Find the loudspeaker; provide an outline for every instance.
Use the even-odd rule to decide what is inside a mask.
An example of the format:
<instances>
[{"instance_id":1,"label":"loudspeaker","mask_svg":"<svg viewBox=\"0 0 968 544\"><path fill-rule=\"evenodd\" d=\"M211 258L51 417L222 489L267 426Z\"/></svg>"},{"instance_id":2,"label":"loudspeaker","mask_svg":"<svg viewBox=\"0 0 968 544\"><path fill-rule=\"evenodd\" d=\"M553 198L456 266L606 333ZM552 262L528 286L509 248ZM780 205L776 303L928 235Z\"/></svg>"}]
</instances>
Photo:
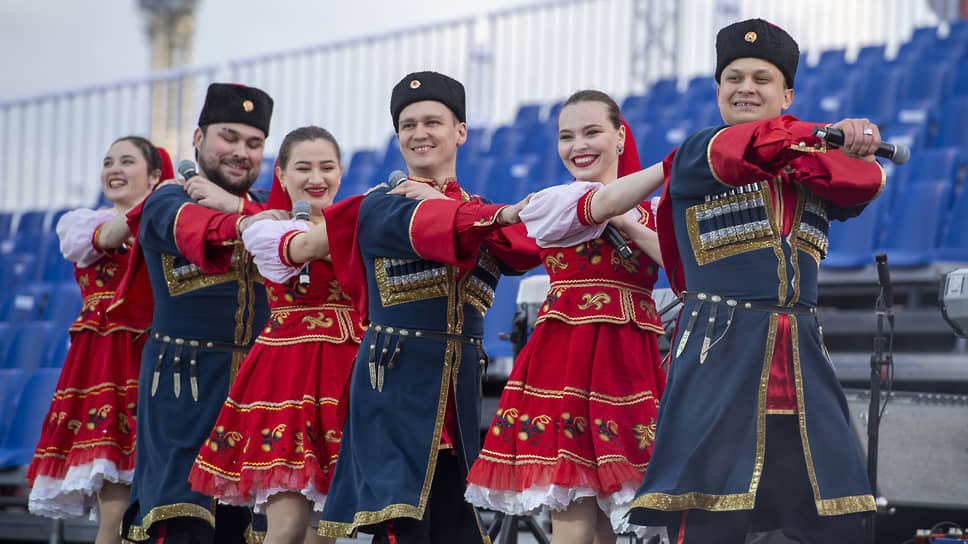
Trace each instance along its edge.
<instances>
[{"instance_id":1,"label":"loudspeaker","mask_svg":"<svg viewBox=\"0 0 968 544\"><path fill-rule=\"evenodd\" d=\"M968 480L965 476L968 469L968 396L961 395L909 392L891 392L879 428L877 495L885 497L889 505L900 506L946 508L968 508ZM845 389L853 429L866 461L870 391ZM882 393L882 403L886 394Z\"/></svg>"}]
</instances>

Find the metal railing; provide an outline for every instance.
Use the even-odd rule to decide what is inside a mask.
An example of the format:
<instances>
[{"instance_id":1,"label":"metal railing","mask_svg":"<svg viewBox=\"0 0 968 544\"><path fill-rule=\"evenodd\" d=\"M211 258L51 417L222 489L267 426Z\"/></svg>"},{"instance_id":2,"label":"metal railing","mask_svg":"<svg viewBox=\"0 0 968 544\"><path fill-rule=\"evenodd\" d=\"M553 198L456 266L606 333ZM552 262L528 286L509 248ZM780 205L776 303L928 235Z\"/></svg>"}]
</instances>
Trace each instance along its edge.
<instances>
[{"instance_id":1,"label":"metal railing","mask_svg":"<svg viewBox=\"0 0 968 544\"><path fill-rule=\"evenodd\" d=\"M845 48L849 60L862 45L883 43L891 56L917 26L945 24L926 1L888 0L816 0L808 4L763 0L550 0L468 18L322 44L214 65L150 73L142 78L0 102L0 211L89 206L98 200L101 158L112 140L128 134L143 134L169 149L175 159L192 156L191 137L207 85L213 81L231 81L261 87L273 96L276 104L265 154L272 156L287 131L309 123L327 126L338 138L348 161L351 151L366 148L384 149L393 132L387 108L392 85L407 72L431 68L452 75L465 83L469 126L495 126L512 121L520 104L528 103L550 104L581 88L602 88L619 100L630 94L644 94L654 79L676 76L682 86L693 76L711 74L715 63L714 42L716 29L735 20L760 16L788 29L814 63L823 49Z\"/></svg>"}]
</instances>

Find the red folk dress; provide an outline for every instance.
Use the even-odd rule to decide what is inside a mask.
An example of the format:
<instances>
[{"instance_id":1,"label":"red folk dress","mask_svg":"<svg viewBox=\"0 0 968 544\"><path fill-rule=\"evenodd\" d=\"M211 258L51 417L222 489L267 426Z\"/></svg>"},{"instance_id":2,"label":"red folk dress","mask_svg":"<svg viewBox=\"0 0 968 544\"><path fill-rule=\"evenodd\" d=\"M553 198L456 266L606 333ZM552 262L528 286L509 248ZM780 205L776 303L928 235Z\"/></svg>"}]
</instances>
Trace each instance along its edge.
<instances>
[{"instance_id":1,"label":"red folk dress","mask_svg":"<svg viewBox=\"0 0 968 544\"><path fill-rule=\"evenodd\" d=\"M79 517L92 506L91 519L98 518L96 497L105 481L130 485L134 471L136 406L141 355L146 336L144 330L126 323L108 319L106 311L128 266L131 253L125 248L103 251L94 246L95 232L106 221L116 216L112 210L79 209L66 213L56 226L63 257L75 263L75 276L83 297L82 311L70 328L71 344L27 476L30 486L29 509L33 514L54 518Z\"/></svg>"},{"instance_id":2,"label":"red folk dress","mask_svg":"<svg viewBox=\"0 0 968 544\"><path fill-rule=\"evenodd\" d=\"M656 425L657 410L665 382L655 334L663 332L651 295L659 267L632 242L633 256L625 260L600 236L605 226L588 222L587 205L598 183L577 182L539 192L521 215L531 235L537 239L551 284L532 336L516 360L479 458L468 475L467 499L475 505L511 514L530 514L545 506L560 511L584 497L595 497L617 532L630 531L624 516L648 464ZM630 211L640 223L655 228L650 207L640 206Z\"/></svg>"},{"instance_id":3,"label":"red folk dress","mask_svg":"<svg viewBox=\"0 0 968 544\"><path fill-rule=\"evenodd\" d=\"M310 284L299 284L299 268L288 262L287 244L294 233L305 228L301 222L267 220L254 223L244 232L244 240L265 280L271 316L243 363L209 438L201 449L189 477L192 488L231 505L252 504L261 514L270 495L281 492L297 492L314 502L315 510L322 510L337 458L345 414L345 398L352 367L364 331L359 318L334 276L330 262L310 261Z\"/></svg>"}]
</instances>

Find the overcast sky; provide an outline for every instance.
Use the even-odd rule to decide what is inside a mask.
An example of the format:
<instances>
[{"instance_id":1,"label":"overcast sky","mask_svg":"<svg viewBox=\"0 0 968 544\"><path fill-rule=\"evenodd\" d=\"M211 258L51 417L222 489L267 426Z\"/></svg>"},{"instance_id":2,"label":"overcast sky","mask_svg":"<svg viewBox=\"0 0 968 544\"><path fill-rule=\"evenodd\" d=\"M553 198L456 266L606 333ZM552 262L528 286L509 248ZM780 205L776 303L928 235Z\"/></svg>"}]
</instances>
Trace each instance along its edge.
<instances>
[{"instance_id":1,"label":"overcast sky","mask_svg":"<svg viewBox=\"0 0 968 544\"><path fill-rule=\"evenodd\" d=\"M70 89L144 75L149 69L149 53L144 23L136 0L0 0L0 74L0 100ZM194 65L202 65L408 27L424 23L453 19L511 6L533 3L533 0L435 0L400 1L379 0L197 0Z\"/></svg>"}]
</instances>

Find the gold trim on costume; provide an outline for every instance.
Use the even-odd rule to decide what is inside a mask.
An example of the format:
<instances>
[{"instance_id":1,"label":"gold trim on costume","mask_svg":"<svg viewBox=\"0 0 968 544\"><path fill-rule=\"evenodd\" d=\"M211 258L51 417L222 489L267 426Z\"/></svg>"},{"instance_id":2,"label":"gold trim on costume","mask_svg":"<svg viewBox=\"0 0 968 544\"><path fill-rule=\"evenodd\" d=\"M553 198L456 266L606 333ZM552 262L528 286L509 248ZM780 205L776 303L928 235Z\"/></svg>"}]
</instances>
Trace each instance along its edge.
<instances>
[{"instance_id":1,"label":"gold trim on costume","mask_svg":"<svg viewBox=\"0 0 968 544\"><path fill-rule=\"evenodd\" d=\"M713 143L726 129L719 131L711 137L707 145L706 152L707 163L711 174L714 179L721 184L731 189L736 187L724 182L717 173L713 165L711 154L711 150Z\"/></svg>"},{"instance_id":2,"label":"gold trim on costume","mask_svg":"<svg viewBox=\"0 0 968 544\"><path fill-rule=\"evenodd\" d=\"M169 294L175 296L183 294L199 289L216 285L237 279L240 274L241 265L237 259L239 245L234 253L228 272L216 274L207 274L195 265L189 262L192 271L176 274L173 255L161 254L161 264Z\"/></svg>"},{"instance_id":3,"label":"gold trim on costume","mask_svg":"<svg viewBox=\"0 0 968 544\"><path fill-rule=\"evenodd\" d=\"M750 251L766 248L775 244L772 233L768 227L761 228L741 235L731 235L723 236L715 240L704 242L701 237L698 215L708 210L722 207L729 204L738 204L753 201L762 200L765 214L769 218L769 191L763 183L758 191L733 195L729 195L717 200L700 203L686 209L686 225L696 261L701 266L721 259ZM768 221L769 226L773 227L773 221Z\"/></svg>"},{"instance_id":4,"label":"gold trim on costume","mask_svg":"<svg viewBox=\"0 0 968 544\"><path fill-rule=\"evenodd\" d=\"M448 292L447 283L451 281L450 266L437 263L440 270L448 269L447 274L438 274L397 285L390 285L387 270L387 262L391 260L386 258L374 258L374 273L378 288L382 305L386 307L398 304L433 298L447 296Z\"/></svg>"},{"instance_id":5,"label":"gold trim on costume","mask_svg":"<svg viewBox=\"0 0 968 544\"><path fill-rule=\"evenodd\" d=\"M213 513L208 509L202 506L191 503L177 503L154 507L142 519L141 525L133 525L129 527L128 538L138 541L141 541L149 539L148 529L157 522L175 518L187 517L201 519L207 522L213 527L215 526L215 518Z\"/></svg>"}]
</instances>

